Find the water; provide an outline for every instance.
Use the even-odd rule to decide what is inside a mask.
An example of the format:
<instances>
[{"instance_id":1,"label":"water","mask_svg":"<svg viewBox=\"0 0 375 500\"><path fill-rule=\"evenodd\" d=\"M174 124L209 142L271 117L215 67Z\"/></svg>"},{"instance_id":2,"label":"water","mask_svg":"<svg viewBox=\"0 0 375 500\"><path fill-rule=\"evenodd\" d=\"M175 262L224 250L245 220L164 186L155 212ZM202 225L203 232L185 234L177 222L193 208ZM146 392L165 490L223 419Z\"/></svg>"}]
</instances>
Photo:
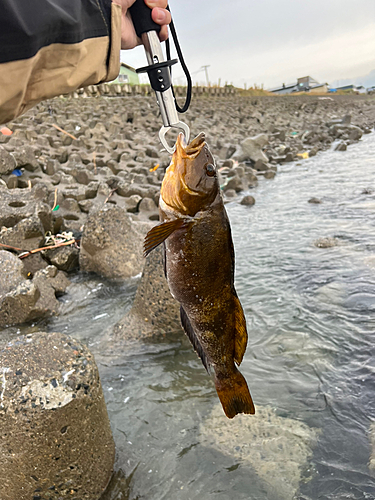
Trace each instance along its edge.
<instances>
[{"instance_id":1,"label":"water","mask_svg":"<svg viewBox=\"0 0 375 500\"><path fill-rule=\"evenodd\" d=\"M257 408L258 417L240 416L229 422L223 414L212 383L187 340L178 334L159 342L133 346L123 353L103 354L98 344L106 328L120 319L129 308L136 289L137 279L118 285L90 276L77 276L69 294L62 298L62 313L59 317L33 327L68 333L88 343L98 362L117 449L117 473L104 500L136 499L155 500L214 500L375 499L375 477L368 468L371 452L370 429L375 417L374 389L375 273L375 180L375 134L371 134L345 152L330 151L300 163L281 166L275 180L262 182L252 193L257 200L253 208L231 203L226 206L231 220L236 256L236 287L247 317L249 342L241 370L247 380ZM335 246L320 249L313 244L320 238L332 238ZM312 196L321 199L321 204L307 203Z\"/></svg>"}]
</instances>

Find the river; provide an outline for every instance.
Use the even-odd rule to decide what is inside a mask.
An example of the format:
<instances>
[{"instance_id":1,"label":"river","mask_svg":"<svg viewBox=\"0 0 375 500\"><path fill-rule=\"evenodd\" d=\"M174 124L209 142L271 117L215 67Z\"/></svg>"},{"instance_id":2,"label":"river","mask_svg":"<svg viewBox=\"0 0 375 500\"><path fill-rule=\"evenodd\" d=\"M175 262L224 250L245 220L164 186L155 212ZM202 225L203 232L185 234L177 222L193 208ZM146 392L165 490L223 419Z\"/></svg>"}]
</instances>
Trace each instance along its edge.
<instances>
[{"instance_id":1,"label":"river","mask_svg":"<svg viewBox=\"0 0 375 500\"><path fill-rule=\"evenodd\" d=\"M241 371L247 379L257 410L257 416L240 416L231 421L224 416L213 385L187 340L179 335L153 343L149 342L112 356L100 353L99 344L104 330L120 319L129 308L136 289L137 278L122 285L114 285L99 278L78 275L62 300L62 314L42 325L50 331L61 331L87 342L97 359L116 443L118 471L104 500L228 500L260 500L375 499L375 475L370 472L371 426L375 419L375 315L375 134L370 134L344 152L329 151L307 160L281 166L275 179L261 182L251 193L257 200L252 208L232 202L227 205L232 227L236 258L236 287L248 321L249 340ZM308 203L311 197L320 198L321 204Z\"/></svg>"}]
</instances>

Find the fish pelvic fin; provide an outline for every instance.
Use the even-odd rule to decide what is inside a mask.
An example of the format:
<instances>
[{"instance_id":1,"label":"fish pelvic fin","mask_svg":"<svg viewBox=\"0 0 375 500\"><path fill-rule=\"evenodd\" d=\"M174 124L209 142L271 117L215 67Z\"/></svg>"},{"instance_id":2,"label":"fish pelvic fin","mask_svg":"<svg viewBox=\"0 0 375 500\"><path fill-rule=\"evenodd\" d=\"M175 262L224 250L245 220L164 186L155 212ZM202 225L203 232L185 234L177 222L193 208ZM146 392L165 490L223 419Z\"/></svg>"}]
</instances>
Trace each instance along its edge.
<instances>
[{"instance_id":1,"label":"fish pelvic fin","mask_svg":"<svg viewBox=\"0 0 375 500\"><path fill-rule=\"evenodd\" d=\"M231 419L236 415L240 413L249 414L255 414L255 408L245 379L241 373L235 368L235 372L228 377L215 377L215 387L224 411L227 417Z\"/></svg>"},{"instance_id":2,"label":"fish pelvic fin","mask_svg":"<svg viewBox=\"0 0 375 500\"><path fill-rule=\"evenodd\" d=\"M184 330L187 336L192 344L195 351L200 358L207 372L210 373L210 366L205 352L195 332L185 311L181 305L180 308L180 313L181 323Z\"/></svg>"},{"instance_id":3,"label":"fish pelvic fin","mask_svg":"<svg viewBox=\"0 0 375 500\"><path fill-rule=\"evenodd\" d=\"M234 300L235 310L235 336L234 357L235 361L239 366L241 363L246 349L248 338L245 316L240 301L235 294Z\"/></svg>"},{"instance_id":4,"label":"fish pelvic fin","mask_svg":"<svg viewBox=\"0 0 375 500\"><path fill-rule=\"evenodd\" d=\"M177 230L188 226L191 220L182 218L178 218L173 220L163 223L152 228L147 234L144 241L144 257L148 257L149 253L166 240L173 232Z\"/></svg>"}]
</instances>

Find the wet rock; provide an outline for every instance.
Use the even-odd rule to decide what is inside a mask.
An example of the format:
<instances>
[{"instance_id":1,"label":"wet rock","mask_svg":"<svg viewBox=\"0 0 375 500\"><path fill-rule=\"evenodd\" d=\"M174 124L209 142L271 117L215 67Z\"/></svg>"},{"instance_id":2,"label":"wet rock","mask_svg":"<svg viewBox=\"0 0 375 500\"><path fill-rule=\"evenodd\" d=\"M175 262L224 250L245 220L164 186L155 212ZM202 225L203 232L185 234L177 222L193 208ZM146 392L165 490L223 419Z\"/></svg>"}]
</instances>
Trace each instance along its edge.
<instances>
[{"instance_id":1,"label":"wet rock","mask_svg":"<svg viewBox=\"0 0 375 500\"><path fill-rule=\"evenodd\" d=\"M319 198L313 197L309 199L308 202L308 203L315 204L321 204L322 202Z\"/></svg>"},{"instance_id":2,"label":"wet rock","mask_svg":"<svg viewBox=\"0 0 375 500\"><path fill-rule=\"evenodd\" d=\"M57 314L59 307L59 303L55 297L65 292L66 288L70 283L63 273L51 266L36 272L33 280L28 280L24 279L25 269L20 259L9 252L0 251L0 261L2 269L0 287L0 326L12 325L31 321L37 319Z\"/></svg>"},{"instance_id":3,"label":"wet rock","mask_svg":"<svg viewBox=\"0 0 375 500\"><path fill-rule=\"evenodd\" d=\"M0 486L0 496L2 500L10 500L52 498L70 498L74 500L98 500L108 484L113 469L115 449L97 367L92 355L85 346L70 337L57 333L38 332L31 335L17 337L17 342L8 343L0 352L0 437L3 448L0 457L0 472L2 479Z\"/></svg>"},{"instance_id":4,"label":"wet rock","mask_svg":"<svg viewBox=\"0 0 375 500\"><path fill-rule=\"evenodd\" d=\"M140 273L143 267L143 239L151 225L134 222L126 211L120 207L105 205L103 208L89 215L82 234L80 257L80 268L85 271L94 272L102 276L114 279L125 279Z\"/></svg>"},{"instance_id":5,"label":"wet rock","mask_svg":"<svg viewBox=\"0 0 375 500\"><path fill-rule=\"evenodd\" d=\"M237 192L239 192L247 189L248 185L246 182L246 179L240 177L240 176L236 175L228 179L224 187L224 192L228 191L229 190L234 190Z\"/></svg>"},{"instance_id":6,"label":"wet rock","mask_svg":"<svg viewBox=\"0 0 375 500\"><path fill-rule=\"evenodd\" d=\"M339 241L337 238L329 237L323 237L318 239L314 242L314 246L315 246L318 248L331 248L339 245Z\"/></svg>"},{"instance_id":7,"label":"wet rock","mask_svg":"<svg viewBox=\"0 0 375 500\"><path fill-rule=\"evenodd\" d=\"M350 125L349 138L349 139L353 141L357 141L361 139L363 134L363 131L358 127L352 125L351 127Z\"/></svg>"},{"instance_id":8,"label":"wet rock","mask_svg":"<svg viewBox=\"0 0 375 500\"><path fill-rule=\"evenodd\" d=\"M230 198L235 198L237 195L236 191L233 189L228 189L224 191L225 197L225 198L232 199Z\"/></svg>"},{"instance_id":9,"label":"wet rock","mask_svg":"<svg viewBox=\"0 0 375 500\"><path fill-rule=\"evenodd\" d=\"M273 170L268 170L263 174L265 179L272 179L276 176L276 172Z\"/></svg>"},{"instance_id":10,"label":"wet rock","mask_svg":"<svg viewBox=\"0 0 375 500\"><path fill-rule=\"evenodd\" d=\"M145 262L143 273L138 287L134 302L130 311L113 329L111 336L114 341L125 340L138 340L145 337L156 336L162 336L168 333L173 332L182 333L182 328L180 322L180 308L179 304L171 295L164 273L163 251L160 246L150 253Z\"/></svg>"},{"instance_id":11,"label":"wet rock","mask_svg":"<svg viewBox=\"0 0 375 500\"><path fill-rule=\"evenodd\" d=\"M63 294L70 283L68 279L62 271L58 271L56 267L51 265L37 272L34 276L33 283L38 289L40 296L35 305L29 313L29 320L39 318L47 317L58 314L60 305L57 298Z\"/></svg>"},{"instance_id":12,"label":"wet rock","mask_svg":"<svg viewBox=\"0 0 375 500\"><path fill-rule=\"evenodd\" d=\"M253 196L249 195L243 197L240 203L241 205L250 206L254 205L255 203L255 198Z\"/></svg>"},{"instance_id":13,"label":"wet rock","mask_svg":"<svg viewBox=\"0 0 375 500\"><path fill-rule=\"evenodd\" d=\"M219 403L212 411L205 421L200 426L201 441L203 445L212 447L225 455L240 461L242 465L253 469L263 481L268 494L276 495L279 499L290 500L298 493L300 482L308 476L308 466L319 435L319 430L308 426L301 421L279 416L274 409L268 406L261 407L257 405L255 415L237 415L234 420L227 419Z\"/></svg>"},{"instance_id":14,"label":"wet rock","mask_svg":"<svg viewBox=\"0 0 375 500\"><path fill-rule=\"evenodd\" d=\"M29 314L32 311L40 297L40 293L34 282L27 280L23 280L14 288L5 294L0 294L0 327L8 326L23 323L37 318Z\"/></svg>"},{"instance_id":15,"label":"wet rock","mask_svg":"<svg viewBox=\"0 0 375 500\"><path fill-rule=\"evenodd\" d=\"M335 151L346 151L347 149L347 143L346 145L345 141L340 141L335 147Z\"/></svg>"}]
</instances>

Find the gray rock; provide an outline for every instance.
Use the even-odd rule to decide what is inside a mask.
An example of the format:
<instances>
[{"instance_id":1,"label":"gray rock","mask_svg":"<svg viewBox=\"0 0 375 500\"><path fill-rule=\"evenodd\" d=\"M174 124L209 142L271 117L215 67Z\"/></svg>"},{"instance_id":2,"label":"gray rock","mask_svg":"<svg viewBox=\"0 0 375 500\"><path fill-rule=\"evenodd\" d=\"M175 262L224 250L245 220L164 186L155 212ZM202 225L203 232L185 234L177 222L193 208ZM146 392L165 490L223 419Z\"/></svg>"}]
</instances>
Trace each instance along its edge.
<instances>
[{"instance_id":1,"label":"gray rock","mask_svg":"<svg viewBox=\"0 0 375 500\"><path fill-rule=\"evenodd\" d=\"M0 145L0 175L8 175L12 173L12 172L16 167L16 161L13 155L4 149L4 147Z\"/></svg>"},{"instance_id":2,"label":"gray rock","mask_svg":"<svg viewBox=\"0 0 375 500\"><path fill-rule=\"evenodd\" d=\"M235 198L237 195L236 191L233 189L228 189L224 191L225 197L225 198L232 199L230 198Z\"/></svg>"},{"instance_id":3,"label":"gray rock","mask_svg":"<svg viewBox=\"0 0 375 500\"><path fill-rule=\"evenodd\" d=\"M111 206L107 204L101 209L90 214L85 225L81 241L80 262L80 268L85 271L94 272L102 276L114 279L125 279L140 273L143 267L143 240L147 230L152 226L147 224L135 223L124 209L116 206Z\"/></svg>"},{"instance_id":4,"label":"gray rock","mask_svg":"<svg viewBox=\"0 0 375 500\"><path fill-rule=\"evenodd\" d=\"M30 315L30 311L32 311L40 297L40 293L36 285L31 281L23 280L13 289L4 295L0 294L0 327L8 326L22 323L36 319L37 316Z\"/></svg>"},{"instance_id":5,"label":"gray rock","mask_svg":"<svg viewBox=\"0 0 375 500\"><path fill-rule=\"evenodd\" d=\"M51 264L61 271L69 272L79 267L79 250L72 246L65 246L45 251L45 256Z\"/></svg>"},{"instance_id":6,"label":"gray rock","mask_svg":"<svg viewBox=\"0 0 375 500\"><path fill-rule=\"evenodd\" d=\"M110 479L114 465L115 449L97 367L91 353L78 341L61 334L38 332L31 335L17 337L17 341L8 343L0 352L0 389L1 393L0 416L0 437L3 449L0 458L0 472L2 479L0 486L0 496L3 500L40 499L55 497L76 500L98 500Z\"/></svg>"},{"instance_id":7,"label":"gray rock","mask_svg":"<svg viewBox=\"0 0 375 500\"><path fill-rule=\"evenodd\" d=\"M371 447L372 449L369 464L369 468L371 471L375 471L375 423L373 422L370 427L370 431L369 434L371 443Z\"/></svg>"},{"instance_id":8,"label":"gray rock","mask_svg":"<svg viewBox=\"0 0 375 500\"><path fill-rule=\"evenodd\" d=\"M265 179L272 179L276 176L276 172L273 170L270 169L263 173Z\"/></svg>"},{"instance_id":9,"label":"gray rock","mask_svg":"<svg viewBox=\"0 0 375 500\"><path fill-rule=\"evenodd\" d=\"M234 177L229 178L224 187L224 192L234 189L237 192L239 192L247 189L248 185L245 178L242 178L237 175L233 176Z\"/></svg>"},{"instance_id":10,"label":"gray rock","mask_svg":"<svg viewBox=\"0 0 375 500\"><path fill-rule=\"evenodd\" d=\"M255 203L255 198L253 196L249 195L243 197L240 203L241 205L250 206L254 205Z\"/></svg>"},{"instance_id":11,"label":"gray rock","mask_svg":"<svg viewBox=\"0 0 375 500\"><path fill-rule=\"evenodd\" d=\"M22 148L16 149L13 154L16 160L17 168L24 168L29 171L33 172L38 169L39 165L34 153L33 149L29 146L25 146Z\"/></svg>"},{"instance_id":12,"label":"gray rock","mask_svg":"<svg viewBox=\"0 0 375 500\"><path fill-rule=\"evenodd\" d=\"M316 246L318 248L322 248L326 249L327 248L331 248L339 245L339 241L337 238L329 237L323 237L318 239L314 242L314 246Z\"/></svg>"},{"instance_id":13,"label":"gray rock","mask_svg":"<svg viewBox=\"0 0 375 500\"><path fill-rule=\"evenodd\" d=\"M308 203L315 204L321 204L322 202L321 200L315 197L313 197L309 199L308 202Z\"/></svg>"},{"instance_id":14,"label":"gray rock","mask_svg":"<svg viewBox=\"0 0 375 500\"><path fill-rule=\"evenodd\" d=\"M158 211L158 208L155 203L153 199L147 198L145 198L140 201L138 209L140 213L145 212L149 212L154 213Z\"/></svg>"},{"instance_id":15,"label":"gray rock","mask_svg":"<svg viewBox=\"0 0 375 500\"><path fill-rule=\"evenodd\" d=\"M14 189L18 187L18 177L15 175L10 175L7 180L6 184L7 184L8 189Z\"/></svg>"},{"instance_id":16,"label":"gray rock","mask_svg":"<svg viewBox=\"0 0 375 500\"><path fill-rule=\"evenodd\" d=\"M0 243L24 250L29 251L41 247L44 241L44 236L45 234L43 226L39 218L35 215L31 217L23 219L14 226L14 227L6 229L0 232Z\"/></svg>"},{"instance_id":17,"label":"gray rock","mask_svg":"<svg viewBox=\"0 0 375 500\"><path fill-rule=\"evenodd\" d=\"M249 137L241 142L241 148L234 154L232 158L238 160L239 162L243 161L248 160L255 162L258 160L262 160L265 162L269 162L267 157L262 150L265 145L268 144L268 136L265 134L260 134L253 137Z\"/></svg>"},{"instance_id":18,"label":"gray rock","mask_svg":"<svg viewBox=\"0 0 375 500\"><path fill-rule=\"evenodd\" d=\"M26 191L22 189L15 189L9 190L3 186L0 185L0 226L11 227L15 225L23 219L32 217L35 215L41 220L44 230L47 231L51 229L51 210L49 206L44 203L39 201L36 203L38 197L34 196L36 193L36 186L31 190Z\"/></svg>"},{"instance_id":19,"label":"gray rock","mask_svg":"<svg viewBox=\"0 0 375 500\"><path fill-rule=\"evenodd\" d=\"M2 269L0 287L0 326L12 325L27 322L57 314L60 305L55 297L63 294L70 283L63 273L57 270L54 266L50 266L42 270L36 272L33 280L27 280L23 278L24 270L22 262L16 257L8 252L0 251L0 261Z\"/></svg>"},{"instance_id":20,"label":"gray rock","mask_svg":"<svg viewBox=\"0 0 375 500\"><path fill-rule=\"evenodd\" d=\"M51 176L55 174L56 172L57 167L56 166L56 160L50 159L48 159L43 169L43 170L47 175Z\"/></svg>"},{"instance_id":21,"label":"gray rock","mask_svg":"<svg viewBox=\"0 0 375 500\"><path fill-rule=\"evenodd\" d=\"M23 270L23 266L21 260L10 252L4 250L0 250L0 297L5 295L24 281Z\"/></svg>"},{"instance_id":22,"label":"gray rock","mask_svg":"<svg viewBox=\"0 0 375 500\"><path fill-rule=\"evenodd\" d=\"M335 147L335 151L346 151L347 149L347 143L346 145L345 141L340 141Z\"/></svg>"},{"instance_id":23,"label":"gray rock","mask_svg":"<svg viewBox=\"0 0 375 500\"><path fill-rule=\"evenodd\" d=\"M261 498L274 498L286 500L291 500L297 497L301 481L309 479L302 473L307 469L320 433L319 429L310 427L301 421L278 415L276 411L269 406L256 406L256 415L237 415L233 421L226 418L219 403L213 408L211 412L200 424L200 435L203 445L215 449L234 460L246 465L250 469L255 470L259 478L264 481L263 485L267 493Z\"/></svg>"},{"instance_id":24,"label":"gray rock","mask_svg":"<svg viewBox=\"0 0 375 500\"><path fill-rule=\"evenodd\" d=\"M138 340L145 337L156 336L162 336L168 333L173 332L182 333L182 328L180 322L180 307L178 302L171 296L167 282L164 274L163 251L161 246L151 252L145 262L141 280L139 284L133 305L130 311L120 322L116 324L111 334L112 340L116 341L121 340Z\"/></svg>"},{"instance_id":25,"label":"gray rock","mask_svg":"<svg viewBox=\"0 0 375 500\"><path fill-rule=\"evenodd\" d=\"M67 287L69 286L70 282L63 272L57 270L56 266L49 266L37 272L33 279L33 283L38 289L40 296L34 307L32 309L29 314L29 320L46 317L58 314L60 305L57 299L60 296L65 293Z\"/></svg>"},{"instance_id":26,"label":"gray rock","mask_svg":"<svg viewBox=\"0 0 375 500\"><path fill-rule=\"evenodd\" d=\"M269 166L267 162L261 159L260 159L256 161L254 165L254 169L259 172L264 172L268 170L269 168Z\"/></svg>"}]
</instances>

